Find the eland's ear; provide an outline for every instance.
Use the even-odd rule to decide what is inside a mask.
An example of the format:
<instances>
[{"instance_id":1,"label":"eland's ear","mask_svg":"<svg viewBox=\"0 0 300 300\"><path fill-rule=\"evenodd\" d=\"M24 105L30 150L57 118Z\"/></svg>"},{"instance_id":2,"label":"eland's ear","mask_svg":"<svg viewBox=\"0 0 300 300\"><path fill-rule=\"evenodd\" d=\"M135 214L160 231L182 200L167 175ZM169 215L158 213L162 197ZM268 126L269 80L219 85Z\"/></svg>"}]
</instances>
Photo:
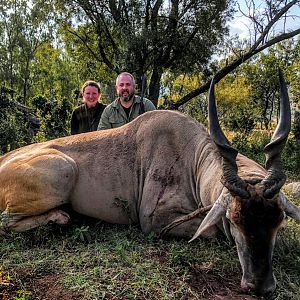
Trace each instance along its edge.
<instances>
[{"instance_id":1,"label":"eland's ear","mask_svg":"<svg viewBox=\"0 0 300 300\"><path fill-rule=\"evenodd\" d=\"M279 195L280 199L281 202L284 210L287 216L291 217L293 219L298 223L300 223L300 208L298 207L289 200L284 193L281 192Z\"/></svg>"},{"instance_id":2,"label":"eland's ear","mask_svg":"<svg viewBox=\"0 0 300 300\"><path fill-rule=\"evenodd\" d=\"M226 197L224 191L223 189L223 191L215 203L198 228L192 239L188 241L191 242L197 238L207 230L211 227L217 224L226 214L226 212L228 204L229 199L231 199L231 195L227 193Z\"/></svg>"}]
</instances>

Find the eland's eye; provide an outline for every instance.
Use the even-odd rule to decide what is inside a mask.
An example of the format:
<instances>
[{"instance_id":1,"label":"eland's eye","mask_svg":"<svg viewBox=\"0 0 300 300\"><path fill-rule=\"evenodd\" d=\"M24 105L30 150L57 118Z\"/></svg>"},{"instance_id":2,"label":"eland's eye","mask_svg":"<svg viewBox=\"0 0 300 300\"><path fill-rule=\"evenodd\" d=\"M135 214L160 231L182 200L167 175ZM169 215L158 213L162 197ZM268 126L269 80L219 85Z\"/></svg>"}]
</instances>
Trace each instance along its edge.
<instances>
[{"instance_id":1,"label":"eland's eye","mask_svg":"<svg viewBox=\"0 0 300 300\"><path fill-rule=\"evenodd\" d=\"M287 214L283 211L283 220L287 220L288 218Z\"/></svg>"},{"instance_id":2,"label":"eland's eye","mask_svg":"<svg viewBox=\"0 0 300 300\"><path fill-rule=\"evenodd\" d=\"M283 213L283 217L280 224L279 223L279 228L285 228L287 225L288 217L284 211Z\"/></svg>"},{"instance_id":3,"label":"eland's eye","mask_svg":"<svg viewBox=\"0 0 300 300\"><path fill-rule=\"evenodd\" d=\"M231 225L235 225L233 221L231 220L230 215L230 210L227 210L226 213L226 218L227 220Z\"/></svg>"},{"instance_id":4,"label":"eland's eye","mask_svg":"<svg viewBox=\"0 0 300 300\"><path fill-rule=\"evenodd\" d=\"M230 216L230 212L228 208L226 211L226 217L231 223Z\"/></svg>"}]
</instances>

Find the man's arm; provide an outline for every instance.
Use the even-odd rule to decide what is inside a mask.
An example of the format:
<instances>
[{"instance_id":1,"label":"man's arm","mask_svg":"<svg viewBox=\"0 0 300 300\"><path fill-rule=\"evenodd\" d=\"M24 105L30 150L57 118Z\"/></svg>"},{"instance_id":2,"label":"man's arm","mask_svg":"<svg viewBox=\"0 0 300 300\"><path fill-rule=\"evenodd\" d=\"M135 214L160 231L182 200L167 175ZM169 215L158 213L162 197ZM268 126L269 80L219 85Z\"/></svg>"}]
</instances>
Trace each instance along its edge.
<instances>
[{"instance_id":1,"label":"man's arm","mask_svg":"<svg viewBox=\"0 0 300 300\"><path fill-rule=\"evenodd\" d=\"M148 99L145 98L143 99L144 103L145 112L149 111L156 110L156 108L152 101Z\"/></svg>"},{"instance_id":2,"label":"man's arm","mask_svg":"<svg viewBox=\"0 0 300 300\"><path fill-rule=\"evenodd\" d=\"M97 130L103 130L112 128L111 123L110 125L109 119L107 107L106 107L103 112L100 119Z\"/></svg>"}]
</instances>

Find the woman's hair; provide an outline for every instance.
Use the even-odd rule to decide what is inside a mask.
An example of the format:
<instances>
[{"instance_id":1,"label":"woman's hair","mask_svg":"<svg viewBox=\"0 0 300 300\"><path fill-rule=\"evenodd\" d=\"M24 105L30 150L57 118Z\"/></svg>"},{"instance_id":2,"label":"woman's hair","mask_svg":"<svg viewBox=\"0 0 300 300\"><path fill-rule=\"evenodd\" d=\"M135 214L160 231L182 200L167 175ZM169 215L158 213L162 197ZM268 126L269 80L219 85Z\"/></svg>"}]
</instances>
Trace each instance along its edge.
<instances>
[{"instance_id":1,"label":"woman's hair","mask_svg":"<svg viewBox=\"0 0 300 300\"><path fill-rule=\"evenodd\" d=\"M89 86L93 86L97 88L99 93L101 92L101 89L100 84L95 81L91 80L86 81L82 86L81 89L81 94L83 94L86 87Z\"/></svg>"}]
</instances>

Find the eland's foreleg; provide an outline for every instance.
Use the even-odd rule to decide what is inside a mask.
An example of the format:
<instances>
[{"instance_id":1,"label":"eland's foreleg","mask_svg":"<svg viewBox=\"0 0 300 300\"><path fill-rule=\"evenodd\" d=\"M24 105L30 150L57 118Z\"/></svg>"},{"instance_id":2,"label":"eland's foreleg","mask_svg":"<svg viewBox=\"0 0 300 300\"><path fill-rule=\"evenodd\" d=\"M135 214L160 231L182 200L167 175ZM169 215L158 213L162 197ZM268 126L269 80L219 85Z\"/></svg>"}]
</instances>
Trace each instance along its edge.
<instances>
[{"instance_id":1,"label":"eland's foreleg","mask_svg":"<svg viewBox=\"0 0 300 300\"><path fill-rule=\"evenodd\" d=\"M48 224L50 222L56 223L62 225L67 225L70 221L70 216L65 212L59 209L53 209L48 212L40 215L27 217L23 217L17 214L10 214L5 210L0 216L0 234L4 234L11 231L20 232L35 228L41 226Z\"/></svg>"}]
</instances>

